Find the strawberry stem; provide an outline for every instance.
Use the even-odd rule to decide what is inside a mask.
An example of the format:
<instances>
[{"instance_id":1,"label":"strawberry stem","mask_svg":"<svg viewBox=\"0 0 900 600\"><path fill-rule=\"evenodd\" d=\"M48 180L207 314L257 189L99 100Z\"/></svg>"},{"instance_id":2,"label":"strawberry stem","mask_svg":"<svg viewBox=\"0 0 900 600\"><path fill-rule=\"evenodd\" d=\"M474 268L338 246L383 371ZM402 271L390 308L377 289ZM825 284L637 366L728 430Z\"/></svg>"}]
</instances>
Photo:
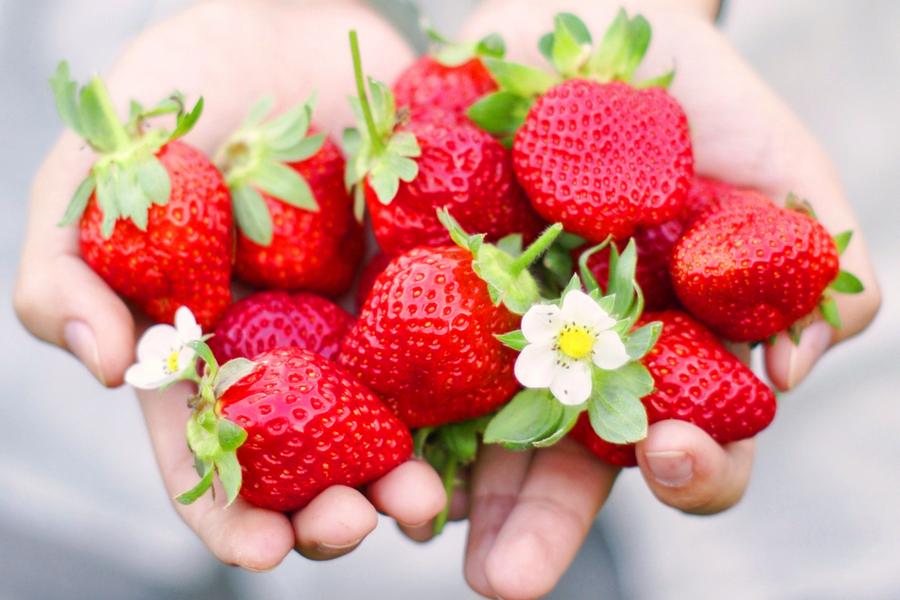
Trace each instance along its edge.
<instances>
[{"instance_id":1,"label":"strawberry stem","mask_svg":"<svg viewBox=\"0 0 900 600\"><path fill-rule=\"evenodd\" d=\"M532 264L540 255L544 253L555 240L563 230L562 224L556 223L545 230L540 237L525 249L523 253L514 260L510 266L510 270L513 275L517 275Z\"/></svg>"},{"instance_id":2,"label":"strawberry stem","mask_svg":"<svg viewBox=\"0 0 900 600\"><path fill-rule=\"evenodd\" d=\"M459 462L456 457L451 455L447 460L447 462L442 471L441 475L446 497L446 502L445 506L442 510L435 518L433 526L433 534L436 536L442 532L448 519L456 482L456 478Z\"/></svg>"},{"instance_id":3,"label":"strawberry stem","mask_svg":"<svg viewBox=\"0 0 900 600\"><path fill-rule=\"evenodd\" d=\"M351 30L349 34L354 73L358 96L371 141L373 152L376 156L384 150L384 145L378 134L378 133L367 95L361 62L361 55L359 49L357 31Z\"/></svg>"},{"instance_id":4,"label":"strawberry stem","mask_svg":"<svg viewBox=\"0 0 900 600\"><path fill-rule=\"evenodd\" d=\"M113 148L115 150L121 149L131 144L131 140L126 129L118 117L114 106L108 91L100 76L94 75L87 86L88 94L83 94L82 99L86 96L94 99L102 121L102 125L107 131L112 138Z\"/></svg>"}]
</instances>

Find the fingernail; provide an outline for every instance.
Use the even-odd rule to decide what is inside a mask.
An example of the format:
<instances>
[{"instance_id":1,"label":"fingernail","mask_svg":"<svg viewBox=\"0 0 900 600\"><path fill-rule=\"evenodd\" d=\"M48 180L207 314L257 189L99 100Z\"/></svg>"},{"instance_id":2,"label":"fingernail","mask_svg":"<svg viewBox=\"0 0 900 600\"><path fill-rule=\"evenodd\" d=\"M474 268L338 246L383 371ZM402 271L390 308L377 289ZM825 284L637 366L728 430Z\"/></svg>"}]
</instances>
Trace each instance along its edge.
<instances>
[{"instance_id":1,"label":"fingernail","mask_svg":"<svg viewBox=\"0 0 900 600\"><path fill-rule=\"evenodd\" d=\"M428 519L415 524L405 523L401 523L402 526L409 529L416 529L421 528L431 523L431 519Z\"/></svg>"},{"instance_id":2,"label":"fingernail","mask_svg":"<svg viewBox=\"0 0 900 600\"><path fill-rule=\"evenodd\" d=\"M352 542L345 544L338 544L334 545L321 542L317 543L316 547L318 551L327 554L332 554L351 549L357 546L362 542L362 537Z\"/></svg>"},{"instance_id":3,"label":"fingernail","mask_svg":"<svg viewBox=\"0 0 900 600\"><path fill-rule=\"evenodd\" d=\"M833 330L831 326L822 321L815 321L803 330L798 344L792 345L789 359L787 385L788 389L793 388L804 379L820 356L825 352L832 340Z\"/></svg>"},{"instance_id":4,"label":"fingernail","mask_svg":"<svg viewBox=\"0 0 900 600\"><path fill-rule=\"evenodd\" d=\"M66 346L91 372L102 384L106 385L102 372L98 347L94 333L89 325L79 320L67 321L64 327L63 336Z\"/></svg>"},{"instance_id":5,"label":"fingernail","mask_svg":"<svg viewBox=\"0 0 900 600\"><path fill-rule=\"evenodd\" d=\"M680 487L688 483L692 477L693 471L693 460L689 454L683 451L677 450L673 451L647 452L645 456L649 469L654 479L661 485L668 487Z\"/></svg>"}]
</instances>

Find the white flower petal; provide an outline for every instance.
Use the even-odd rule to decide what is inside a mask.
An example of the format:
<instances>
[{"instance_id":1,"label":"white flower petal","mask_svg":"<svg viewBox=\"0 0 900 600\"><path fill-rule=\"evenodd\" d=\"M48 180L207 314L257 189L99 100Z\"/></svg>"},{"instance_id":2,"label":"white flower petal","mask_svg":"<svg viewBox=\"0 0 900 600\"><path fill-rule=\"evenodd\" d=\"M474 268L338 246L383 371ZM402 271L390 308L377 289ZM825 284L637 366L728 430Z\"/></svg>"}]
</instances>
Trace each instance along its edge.
<instances>
[{"instance_id":1,"label":"white flower petal","mask_svg":"<svg viewBox=\"0 0 900 600\"><path fill-rule=\"evenodd\" d=\"M177 374L169 374L164 370L162 362L141 362L133 365L128 368L125 374L125 381L130 385L136 388L148 390L153 389L157 389L175 380Z\"/></svg>"},{"instance_id":2,"label":"white flower petal","mask_svg":"<svg viewBox=\"0 0 900 600\"><path fill-rule=\"evenodd\" d=\"M149 328L143 335L138 343L137 352L137 358L139 363L159 361L163 360L176 349L180 348L182 344L179 338L179 334L173 326L165 324L158 324Z\"/></svg>"},{"instance_id":3,"label":"white flower petal","mask_svg":"<svg viewBox=\"0 0 900 600\"><path fill-rule=\"evenodd\" d=\"M549 344L530 344L521 351L516 360L514 370L517 380L524 386L530 388L545 388L549 387L558 368L556 353Z\"/></svg>"},{"instance_id":4,"label":"white flower petal","mask_svg":"<svg viewBox=\"0 0 900 600\"><path fill-rule=\"evenodd\" d=\"M521 329L524 336L530 343L540 343L549 342L557 336L562 326L562 323L559 318L560 310L558 306L545 304L537 304L530 307L522 318Z\"/></svg>"},{"instance_id":5,"label":"white flower petal","mask_svg":"<svg viewBox=\"0 0 900 600\"><path fill-rule=\"evenodd\" d=\"M561 317L563 321L577 324L595 330L606 330L614 325L615 321L589 295L579 290L570 290L563 299L561 311Z\"/></svg>"},{"instance_id":6,"label":"white flower petal","mask_svg":"<svg viewBox=\"0 0 900 600\"><path fill-rule=\"evenodd\" d=\"M193 361L196 355L195 351L189 347L185 346L178 352L178 369L177 373L183 372Z\"/></svg>"},{"instance_id":7,"label":"white flower petal","mask_svg":"<svg viewBox=\"0 0 900 600\"><path fill-rule=\"evenodd\" d=\"M602 331L597 334L595 343L592 350L592 357L594 364L605 370L613 370L619 368L630 360L623 342L618 334L612 331Z\"/></svg>"},{"instance_id":8,"label":"white flower petal","mask_svg":"<svg viewBox=\"0 0 900 600\"><path fill-rule=\"evenodd\" d=\"M175 327L182 342L186 343L191 341L198 340L202 337L202 329L198 324L194 316L188 307L184 306L178 308L175 314Z\"/></svg>"},{"instance_id":9,"label":"white flower petal","mask_svg":"<svg viewBox=\"0 0 900 600\"><path fill-rule=\"evenodd\" d=\"M566 405L578 405L587 400L590 395L592 387L592 382L589 362L581 361L572 361L567 368L558 368L550 386L551 392L558 401Z\"/></svg>"}]
</instances>

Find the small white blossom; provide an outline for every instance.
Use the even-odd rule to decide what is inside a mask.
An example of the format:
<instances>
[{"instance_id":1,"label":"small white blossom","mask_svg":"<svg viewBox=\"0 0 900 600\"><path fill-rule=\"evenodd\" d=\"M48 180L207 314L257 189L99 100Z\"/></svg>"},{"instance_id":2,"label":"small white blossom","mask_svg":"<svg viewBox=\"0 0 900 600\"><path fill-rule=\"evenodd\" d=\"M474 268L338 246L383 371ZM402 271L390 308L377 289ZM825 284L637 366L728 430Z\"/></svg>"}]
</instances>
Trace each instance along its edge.
<instances>
[{"instance_id":1,"label":"small white blossom","mask_svg":"<svg viewBox=\"0 0 900 600\"><path fill-rule=\"evenodd\" d=\"M629 358L622 340L616 332L611 330L617 322L596 301L580 290L571 290L563 297L561 306L542 304L532 306L524 315L522 321L522 333L528 342L519 355L515 364L515 375L522 385L529 388L548 388L557 400L566 405L577 405L587 400L591 393L592 385L591 364L605 370L614 370L628 362Z\"/></svg>"},{"instance_id":2,"label":"small white blossom","mask_svg":"<svg viewBox=\"0 0 900 600\"><path fill-rule=\"evenodd\" d=\"M195 351L186 344L192 341L202 340L202 331L190 309L183 306L175 312L175 326L164 324L158 324L149 328L140 339L137 349L137 363L129 367L125 375L126 382L134 387L141 389L157 389L175 381L191 366L195 358Z\"/></svg>"}]
</instances>

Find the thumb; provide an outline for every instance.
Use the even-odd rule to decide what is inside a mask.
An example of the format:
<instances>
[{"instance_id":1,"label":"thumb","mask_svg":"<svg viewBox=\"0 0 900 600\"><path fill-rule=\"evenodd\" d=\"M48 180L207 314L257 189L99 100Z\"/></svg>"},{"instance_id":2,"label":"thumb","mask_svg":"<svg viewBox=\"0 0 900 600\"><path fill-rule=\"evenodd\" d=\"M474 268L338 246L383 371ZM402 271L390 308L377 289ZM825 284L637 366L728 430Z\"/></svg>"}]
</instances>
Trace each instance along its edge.
<instances>
[{"instance_id":1,"label":"thumb","mask_svg":"<svg viewBox=\"0 0 900 600\"><path fill-rule=\"evenodd\" d=\"M135 328L133 317L125 304L88 265L75 255L63 254L34 265L24 256L15 290L14 305L20 321L36 337L66 349L78 358L102 384L109 386L119 386L122 382L126 368L133 363Z\"/></svg>"}]
</instances>

